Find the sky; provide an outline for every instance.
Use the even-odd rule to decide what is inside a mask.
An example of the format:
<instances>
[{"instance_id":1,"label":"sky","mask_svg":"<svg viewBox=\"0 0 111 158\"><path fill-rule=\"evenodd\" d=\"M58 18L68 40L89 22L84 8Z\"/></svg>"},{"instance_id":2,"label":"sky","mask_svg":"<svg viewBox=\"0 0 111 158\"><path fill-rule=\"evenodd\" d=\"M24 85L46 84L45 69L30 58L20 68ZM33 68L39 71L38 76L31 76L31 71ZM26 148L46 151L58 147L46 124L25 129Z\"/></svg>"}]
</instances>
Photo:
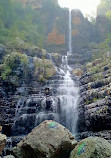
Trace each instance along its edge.
<instances>
[{"instance_id":1,"label":"sky","mask_svg":"<svg viewBox=\"0 0 111 158\"><path fill-rule=\"evenodd\" d=\"M95 16L96 14L97 5L100 3L100 0L58 0L59 3L61 7L66 7L72 9L80 9L84 15L85 16L88 14L92 16Z\"/></svg>"}]
</instances>

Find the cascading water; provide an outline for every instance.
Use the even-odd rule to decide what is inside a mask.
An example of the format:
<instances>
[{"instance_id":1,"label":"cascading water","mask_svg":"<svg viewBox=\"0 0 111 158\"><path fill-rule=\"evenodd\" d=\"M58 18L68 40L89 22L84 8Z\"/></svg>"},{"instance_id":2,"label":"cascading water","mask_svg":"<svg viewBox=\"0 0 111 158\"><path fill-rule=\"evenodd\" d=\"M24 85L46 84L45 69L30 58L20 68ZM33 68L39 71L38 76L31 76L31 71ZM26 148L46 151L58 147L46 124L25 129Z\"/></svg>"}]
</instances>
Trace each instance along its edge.
<instances>
[{"instance_id":1,"label":"cascading water","mask_svg":"<svg viewBox=\"0 0 111 158\"><path fill-rule=\"evenodd\" d=\"M71 34L71 10L69 10L69 52L68 50L67 55L62 57L62 62L61 69L60 73L61 71L63 76L63 80L62 85L61 83L58 89L58 92L60 100L61 110L61 123L64 124L74 135L76 132L77 116L77 105L79 97L79 89L77 85L76 87L76 85L73 80L72 81L70 70L71 72L71 67L69 67L68 62L68 56L71 55L72 50L72 46L70 45L72 45Z\"/></svg>"},{"instance_id":2,"label":"cascading water","mask_svg":"<svg viewBox=\"0 0 111 158\"><path fill-rule=\"evenodd\" d=\"M77 105L77 104L79 96L79 89L75 84L71 77L71 73L70 72L71 68L68 66L67 61L67 56L63 56L62 62L63 64L61 67L62 71L59 71L63 73L60 75L63 75L63 80L58 89L58 94L60 99L61 115L60 113L61 119L61 124L63 124L65 126L74 134L76 133L77 114L77 109L76 111Z\"/></svg>"}]
</instances>

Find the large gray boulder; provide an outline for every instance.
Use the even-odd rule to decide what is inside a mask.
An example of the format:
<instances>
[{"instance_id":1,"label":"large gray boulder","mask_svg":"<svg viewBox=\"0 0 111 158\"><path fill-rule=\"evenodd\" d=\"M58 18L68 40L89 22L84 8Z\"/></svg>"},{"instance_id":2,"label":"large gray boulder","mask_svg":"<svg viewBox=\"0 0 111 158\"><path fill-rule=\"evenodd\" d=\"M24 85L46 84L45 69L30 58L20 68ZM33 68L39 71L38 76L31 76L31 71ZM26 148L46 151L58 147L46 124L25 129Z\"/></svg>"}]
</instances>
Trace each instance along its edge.
<instances>
[{"instance_id":1,"label":"large gray boulder","mask_svg":"<svg viewBox=\"0 0 111 158\"><path fill-rule=\"evenodd\" d=\"M49 121L45 121L38 126L32 130L32 132L27 135L20 143L18 143L16 147L14 147L13 151L13 155L17 158L32 158L30 157L37 158L67 158L67 157L72 149L73 151L73 149L77 143L74 139L73 135L64 127L61 125L51 120Z\"/></svg>"},{"instance_id":2,"label":"large gray boulder","mask_svg":"<svg viewBox=\"0 0 111 158\"><path fill-rule=\"evenodd\" d=\"M78 143L78 144L75 148L71 153L70 158L111 158L111 144L109 142L102 138L96 137L91 137L84 139Z\"/></svg>"}]
</instances>

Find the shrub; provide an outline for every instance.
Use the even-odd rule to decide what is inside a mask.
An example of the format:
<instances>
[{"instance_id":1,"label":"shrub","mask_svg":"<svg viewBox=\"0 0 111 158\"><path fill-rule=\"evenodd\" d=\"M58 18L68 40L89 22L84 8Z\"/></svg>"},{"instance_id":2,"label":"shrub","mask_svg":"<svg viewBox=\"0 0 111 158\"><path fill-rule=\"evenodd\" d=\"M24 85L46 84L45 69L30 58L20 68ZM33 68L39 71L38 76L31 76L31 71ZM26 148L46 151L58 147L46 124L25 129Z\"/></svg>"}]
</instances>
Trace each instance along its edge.
<instances>
[{"instance_id":1,"label":"shrub","mask_svg":"<svg viewBox=\"0 0 111 158\"><path fill-rule=\"evenodd\" d=\"M11 84L16 84L16 85L20 84L18 82L18 80L23 78L25 79L27 75L28 71L28 59L26 55L24 54L22 54L18 52L13 52L9 55L5 56L4 60L3 61L3 68L1 74L1 78L5 81L13 83Z\"/></svg>"}]
</instances>

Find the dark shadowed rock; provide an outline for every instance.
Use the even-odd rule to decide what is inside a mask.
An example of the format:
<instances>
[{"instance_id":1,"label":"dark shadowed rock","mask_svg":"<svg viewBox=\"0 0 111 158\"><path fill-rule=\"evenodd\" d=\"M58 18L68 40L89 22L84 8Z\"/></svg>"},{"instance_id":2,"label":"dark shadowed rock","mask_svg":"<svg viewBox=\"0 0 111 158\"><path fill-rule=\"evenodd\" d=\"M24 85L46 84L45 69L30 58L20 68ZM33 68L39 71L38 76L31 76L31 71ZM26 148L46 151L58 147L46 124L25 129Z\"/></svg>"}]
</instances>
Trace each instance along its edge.
<instances>
[{"instance_id":1,"label":"dark shadowed rock","mask_svg":"<svg viewBox=\"0 0 111 158\"><path fill-rule=\"evenodd\" d=\"M84 139L78 143L78 144L75 148L71 153L70 158L111 158L111 144L109 142L102 138L96 137L91 137Z\"/></svg>"},{"instance_id":2,"label":"dark shadowed rock","mask_svg":"<svg viewBox=\"0 0 111 158\"><path fill-rule=\"evenodd\" d=\"M16 158L32 158L30 157L37 158L66 158L68 157L71 150L75 147L76 143L73 136L66 128L59 124L51 120L49 121L45 121L42 123L37 127L32 130L33 131L26 136L21 142L17 144L17 147L14 147L13 152Z\"/></svg>"}]
</instances>

